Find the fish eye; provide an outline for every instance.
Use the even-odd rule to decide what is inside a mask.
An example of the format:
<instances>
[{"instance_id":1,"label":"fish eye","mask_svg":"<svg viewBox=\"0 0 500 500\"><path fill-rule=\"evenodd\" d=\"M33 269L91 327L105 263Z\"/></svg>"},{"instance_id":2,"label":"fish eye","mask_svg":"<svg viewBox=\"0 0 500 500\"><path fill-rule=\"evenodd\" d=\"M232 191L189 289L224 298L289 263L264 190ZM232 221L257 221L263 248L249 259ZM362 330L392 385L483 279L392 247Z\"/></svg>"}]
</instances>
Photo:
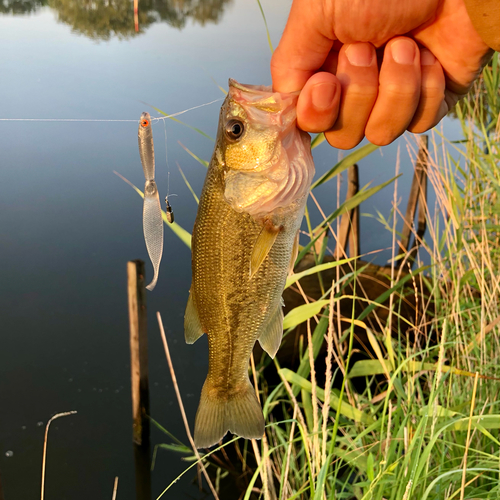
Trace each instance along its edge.
<instances>
[{"instance_id":1,"label":"fish eye","mask_svg":"<svg viewBox=\"0 0 500 500\"><path fill-rule=\"evenodd\" d=\"M143 127L147 127L149 125L149 121L147 120L143 120L142 119L141 124Z\"/></svg>"},{"instance_id":2,"label":"fish eye","mask_svg":"<svg viewBox=\"0 0 500 500\"><path fill-rule=\"evenodd\" d=\"M238 139L243 135L244 129L244 125L242 121L235 119L231 119L226 125L226 135L228 139L234 141Z\"/></svg>"}]
</instances>

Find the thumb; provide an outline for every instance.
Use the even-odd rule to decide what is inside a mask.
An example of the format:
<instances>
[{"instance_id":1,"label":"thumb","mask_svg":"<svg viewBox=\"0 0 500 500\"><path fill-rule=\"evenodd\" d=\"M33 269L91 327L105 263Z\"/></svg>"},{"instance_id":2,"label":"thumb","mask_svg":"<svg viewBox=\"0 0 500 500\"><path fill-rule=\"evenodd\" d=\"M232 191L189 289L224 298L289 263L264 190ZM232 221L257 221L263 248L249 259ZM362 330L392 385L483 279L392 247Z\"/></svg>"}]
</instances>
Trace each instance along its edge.
<instances>
[{"instance_id":1,"label":"thumb","mask_svg":"<svg viewBox=\"0 0 500 500\"><path fill-rule=\"evenodd\" d=\"M307 81L315 72L321 68L331 49L335 38L333 32L333 13L326 12L324 6L328 2L304 0L294 0L285 29L279 44L273 55L271 62L271 71L274 91L281 92L291 92L301 90Z\"/></svg>"}]
</instances>

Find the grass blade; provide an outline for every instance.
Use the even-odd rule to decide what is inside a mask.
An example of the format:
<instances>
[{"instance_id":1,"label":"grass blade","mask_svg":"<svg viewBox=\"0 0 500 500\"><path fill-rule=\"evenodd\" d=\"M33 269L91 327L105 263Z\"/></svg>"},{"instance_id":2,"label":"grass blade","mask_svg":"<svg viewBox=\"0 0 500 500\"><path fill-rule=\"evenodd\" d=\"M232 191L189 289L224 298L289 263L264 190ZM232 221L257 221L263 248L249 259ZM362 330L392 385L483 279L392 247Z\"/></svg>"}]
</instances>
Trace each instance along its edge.
<instances>
[{"instance_id":1,"label":"grass blade","mask_svg":"<svg viewBox=\"0 0 500 500\"><path fill-rule=\"evenodd\" d=\"M178 142L183 149L196 160L205 167L208 168L209 164L207 161L203 160L196 155L192 152L185 146L179 141Z\"/></svg>"},{"instance_id":2,"label":"grass blade","mask_svg":"<svg viewBox=\"0 0 500 500\"><path fill-rule=\"evenodd\" d=\"M325 137L324 133L319 133L312 139L311 144L311 149L313 149L315 148L325 141L326 138Z\"/></svg>"},{"instance_id":3,"label":"grass blade","mask_svg":"<svg viewBox=\"0 0 500 500\"><path fill-rule=\"evenodd\" d=\"M306 276L324 271L347 263L353 261L358 257L354 257L318 265L300 272L289 275L286 282L285 289L292 285L298 281L302 278Z\"/></svg>"},{"instance_id":4,"label":"grass blade","mask_svg":"<svg viewBox=\"0 0 500 500\"><path fill-rule=\"evenodd\" d=\"M183 179L185 183L195 200L198 205L199 203L199 199L194 191L178 163L176 163Z\"/></svg>"},{"instance_id":5,"label":"grass blade","mask_svg":"<svg viewBox=\"0 0 500 500\"><path fill-rule=\"evenodd\" d=\"M257 0L258 5L264 22L267 36L268 43L271 51L271 55L274 51L274 50L269 31L264 11L261 4L260 0Z\"/></svg>"},{"instance_id":6,"label":"grass blade","mask_svg":"<svg viewBox=\"0 0 500 500\"><path fill-rule=\"evenodd\" d=\"M316 315L326 306L330 303L330 299L323 299L296 307L287 314L284 319L283 325L283 329L286 330L292 328Z\"/></svg>"},{"instance_id":7,"label":"grass blade","mask_svg":"<svg viewBox=\"0 0 500 500\"><path fill-rule=\"evenodd\" d=\"M326 182L347 169L380 147L372 144L368 144L361 147L351 153L345 157L315 182L311 185L311 190ZM324 141L324 134L320 134L312 141L312 147L315 147ZM322 135L323 135L323 139L317 139Z\"/></svg>"},{"instance_id":8,"label":"grass blade","mask_svg":"<svg viewBox=\"0 0 500 500\"><path fill-rule=\"evenodd\" d=\"M360 411L343 400L340 407L340 413L351 420L368 424L374 423L373 417ZM282 368L280 371L280 375L290 383L298 386L309 393L312 393L312 386L311 382L300 376L296 373L286 368ZM332 391L330 395L330 405L335 411L340 401L339 397ZM324 390L318 387L316 391L318 399L324 402L325 398L325 394Z\"/></svg>"}]
</instances>

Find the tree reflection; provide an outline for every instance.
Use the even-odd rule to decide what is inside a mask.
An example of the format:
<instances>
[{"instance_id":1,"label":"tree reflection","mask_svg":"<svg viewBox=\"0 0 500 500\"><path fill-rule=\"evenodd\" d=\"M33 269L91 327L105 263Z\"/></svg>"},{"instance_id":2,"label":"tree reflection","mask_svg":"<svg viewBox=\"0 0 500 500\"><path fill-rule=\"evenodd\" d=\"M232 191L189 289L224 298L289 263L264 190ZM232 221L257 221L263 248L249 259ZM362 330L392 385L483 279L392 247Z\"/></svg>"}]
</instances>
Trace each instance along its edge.
<instances>
[{"instance_id":1,"label":"tree reflection","mask_svg":"<svg viewBox=\"0 0 500 500\"><path fill-rule=\"evenodd\" d=\"M208 23L218 23L222 16L225 6L233 2L230 0L144 0L140 0L140 7L144 4L146 9L156 12L162 20L177 28L183 28L189 18L203 26Z\"/></svg>"},{"instance_id":2,"label":"tree reflection","mask_svg":"<svg viewBox=\"0 0 500 500\"><path fill-rule=\"evenodd\" d=\"M48 0L48 5L57 11L59 20L72 26L74 31L94 39L107 40L114 36L121 38L129 38L138 34L135 29L133 1L129 0ZM221 19L225 6L229 4L234 0L139 0L138 21L139 33L155 22L166 22L175 28L182 29L190 19L199 24L216 23Z\"/></svg>"},{"instance_id":3,"label":"tree reflection","mask_svg":"<svg viewBox=\"0 0 500 500\"><path fill-rule=\"evenodd\" d=\"M41 7L47 5L47 0L0 0L0 14L15 14L15 15L32 13L36 11Z\"/></svg>"}]
</instances>

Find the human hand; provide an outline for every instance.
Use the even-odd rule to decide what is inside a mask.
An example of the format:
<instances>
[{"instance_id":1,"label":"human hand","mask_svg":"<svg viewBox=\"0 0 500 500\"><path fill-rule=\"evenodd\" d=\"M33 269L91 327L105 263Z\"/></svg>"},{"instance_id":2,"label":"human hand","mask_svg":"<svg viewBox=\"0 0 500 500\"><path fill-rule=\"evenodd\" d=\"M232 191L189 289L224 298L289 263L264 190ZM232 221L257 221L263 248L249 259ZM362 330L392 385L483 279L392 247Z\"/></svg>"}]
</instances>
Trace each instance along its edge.
<instances>
[{"instance_id":1,"label":"human hand","mask_svg":"<svg viewBox=\"0 0 500 500\"><path fill-rule=\"evenodd\" d=\"M419 134L436 125L459 99L465 95L493 52L482 40L472 25L463 0L294 0L283 36L272 58L271 67L274 90L282 92L301 91L297 106L297 119L299 127L310 132L323 132L332 146L342 149L354 148L364 137L376 145L389 144L407 130Z\"/></svg>"}]
</instances>

